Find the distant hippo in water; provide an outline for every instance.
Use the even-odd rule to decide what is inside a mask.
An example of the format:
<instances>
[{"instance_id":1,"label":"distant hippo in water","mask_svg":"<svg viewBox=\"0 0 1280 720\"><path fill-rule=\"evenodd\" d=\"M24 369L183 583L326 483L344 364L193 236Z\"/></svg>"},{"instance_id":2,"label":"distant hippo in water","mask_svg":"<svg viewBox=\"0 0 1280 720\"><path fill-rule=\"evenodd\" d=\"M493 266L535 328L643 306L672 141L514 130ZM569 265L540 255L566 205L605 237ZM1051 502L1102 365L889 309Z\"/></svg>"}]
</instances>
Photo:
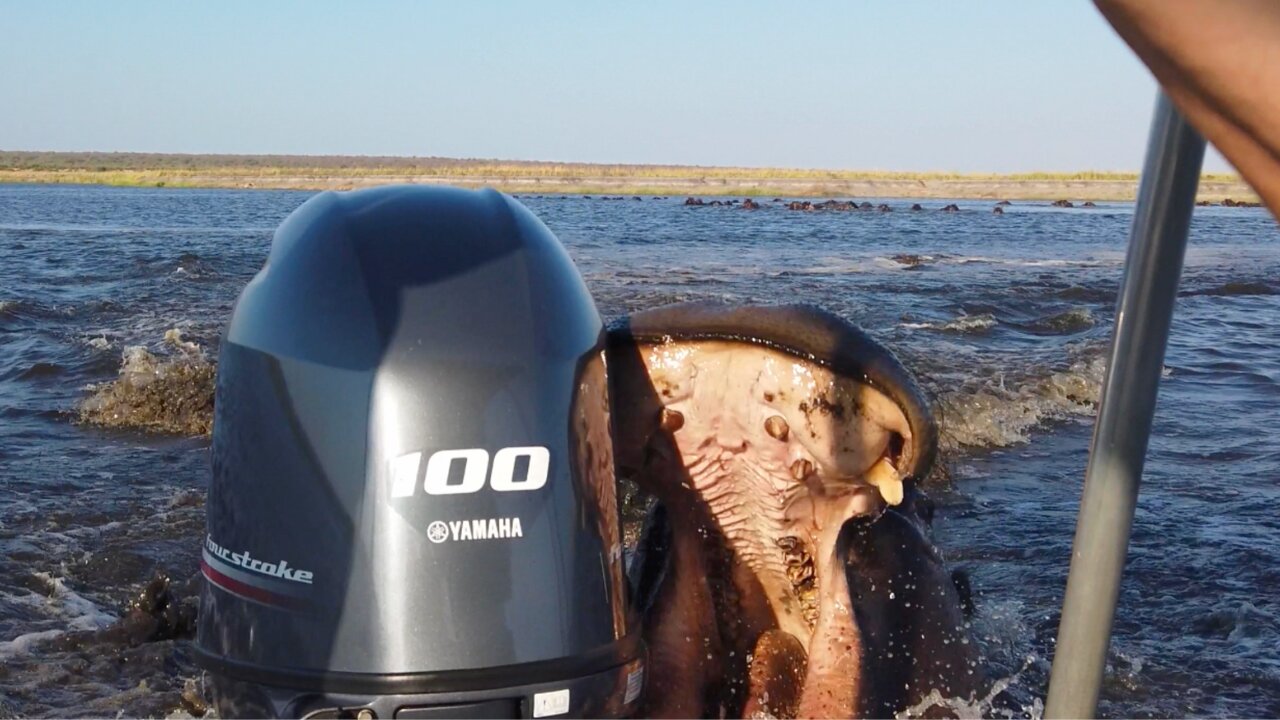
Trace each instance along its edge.
<instances>
[{"instance_id":1,"label":"distant hippo in water","mask_svg":"<svg viewBox=\"0 0 1280 720\"><path fill-rule=\"evenodd\" d=\"M914 203L909 210L914 211L921 211L924 209L922 205L918 203Z\"/></svg>"},{"instance_id":2,"label":"distant hippo in water","mask_svg":"<svg viewBox=\"0 0 1280 720\"><path fill-rule=\"evenodd\" d=\"M1001 215L1005 214L1002 206L997 205L992 210L993 214Z\"/></svg>"},{"instance_id":3,"label":"distant hippo in water","mask_svg":"<svg viewBox=\"0 0 1280 720\"><path fill-rule=\"evenodd\" d=\"M850 201L839 201L833 199L815 204L814 209L840 211L849 211L857 208L857 203Z\"/></svg>"},{"instance_id":4,"label":"distant hippo in water","mask_svg":"<svg viewBox=\"0 0 1280 720\"><path fill-rule=\"evenodd\" d=\"M928 474L936 453L937 429L924 394L893 354L856 328L813 306L740 307L694 303L641 312L611 329L608 353L612 403L628 411L613 414L618 468L657 498L631 567L650 652L645 717L840 717L893 714L920 701L934 687L949 697L971 697L980 683L974 646L965 636L961 600L927 534L929 511L916 483Z\"/></svg>"},{"instance_id":5,"label":"distant hippo in water","mask_svg":"<svg viewBox=\"0 0 1280 720\"><path fill-rule=\"evenodd\" d=\"M941 209L942 213L943 212L951 213L960 212L960 208L955 204L948 204Z\"/></svg>"},{"instance_id":6,"label":"distant hippo in water","mask_svg":"<svg viewBox=\"0 0 1280 720\"><path fill-rule=\"evenodd\" d=\"M1063 199L1059 199L1051 203L1051 206L1055 207L1066 208L1072 208L1075 206L1071 201Z\"/></svg>"}]
</instances>

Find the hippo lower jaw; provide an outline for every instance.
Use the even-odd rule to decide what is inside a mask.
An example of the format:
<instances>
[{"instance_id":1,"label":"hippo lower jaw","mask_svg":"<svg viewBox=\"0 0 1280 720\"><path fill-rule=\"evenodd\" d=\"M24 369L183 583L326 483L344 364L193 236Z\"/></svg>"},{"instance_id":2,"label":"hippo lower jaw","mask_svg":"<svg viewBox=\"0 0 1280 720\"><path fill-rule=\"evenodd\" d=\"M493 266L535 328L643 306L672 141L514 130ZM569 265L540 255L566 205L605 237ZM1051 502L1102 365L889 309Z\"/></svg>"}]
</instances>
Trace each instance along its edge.
<instances>
[{"instance_id":1,"label":"hippo lower jaw","mask_svg":"<svg viewBox=\"0 0 1280 720\"><path fill-rule=\"evenodd\" d=\"M650 714L657 716L768 714L774 716L850 716L862 706L863 643L845 568L849 558L839 541L849 519L874 517L904 500L914 479L929 471L937 435L925 400L909 375L885 348L833 316L811 307L732 308L696 303L640 313L612 332L609 359L614 413L618 466L658 499L662 509L647 526L640 555L662 554L660 570L650 561L639 582L650 654Z\"/></svg>"}]
</instances>

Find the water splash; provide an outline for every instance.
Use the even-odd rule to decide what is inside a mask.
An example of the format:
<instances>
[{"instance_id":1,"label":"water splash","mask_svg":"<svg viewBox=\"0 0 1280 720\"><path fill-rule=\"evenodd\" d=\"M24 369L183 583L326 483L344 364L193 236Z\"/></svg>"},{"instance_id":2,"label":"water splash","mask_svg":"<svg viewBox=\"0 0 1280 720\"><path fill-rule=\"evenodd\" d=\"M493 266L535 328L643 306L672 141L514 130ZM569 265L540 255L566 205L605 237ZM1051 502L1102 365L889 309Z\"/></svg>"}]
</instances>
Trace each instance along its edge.
<instances>
[{"instance_id":1,"label":"water splash","mask_svg":"<svg viewBox=\"0 0 1280 720\"><path fill-rule=\"evenodd\" d=\"M1032 430L1051 421L1093 416L1098 402L1105 365L1105 359L1099 355L1077 359L1064 369L1049 371L1040 377L1030 376L1010 383L1003 374L981 383L968 383L965 387L943 392L939 398L942 430L941 439L944 447L954 450L963 447L1005 447L1029 442Z\"/></svg>"},{"instance_id":2,"label":"water splash","mask_svg":"<svg viewBox=\"0 0 1280 720\"><path fill-rule=\"evenodd\" d=\"M215 367L198 344L184 340L180 331L173 329L165 333L165 345L171 355L157 355L141 345L125 348L118 377L112 382L90 387L93 393L79 405L79 422L112 428L126 428L192 436L209 434L212 428Z\"/></svg>"},{"instance_id":3,"label":"water splash","mask_svg":"<svg viewBox=\"0 0 1280 720\"><path fill-rule=\"evenodd\" d=\"M1043 701L1037 697L1017 709L1004 707L998 700L1003 694L1018 683L1023 675L1036 661L1035 656L1028 656L1020 669L1011 675L997 680L982 698L947 697L937 689L933 689L917 704L897 714L895 718L910 718L935 717L937 709L949 711L949 716L964 720L978 720L992 717L1041 719L1043 715Z\"/></svg>"}]
</instances>

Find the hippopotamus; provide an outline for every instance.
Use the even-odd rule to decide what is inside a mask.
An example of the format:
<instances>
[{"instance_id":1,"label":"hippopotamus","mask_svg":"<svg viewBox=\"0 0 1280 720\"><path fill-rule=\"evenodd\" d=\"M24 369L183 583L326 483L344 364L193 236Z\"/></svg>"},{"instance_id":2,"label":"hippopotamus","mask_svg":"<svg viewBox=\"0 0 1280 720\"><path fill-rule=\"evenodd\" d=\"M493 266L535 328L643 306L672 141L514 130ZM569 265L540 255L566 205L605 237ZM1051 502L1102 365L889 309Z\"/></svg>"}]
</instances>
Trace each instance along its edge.
<instances>
[{"instance_id":1,"label":"hippopotamus","mask_svg":"<svg viewBox=\"0 0 1280 720\"><path fill-rule=\"evenodd\" d=\"M1003 207L997 204L997 205L993 207L992 212L994 214L1001 215L1005 214L1004 213Z\"/></svg>"},{"instance_id":2,"label":"hippopotamus","mask_svg":"<svg viewBox=\"0 0 1280 720\"><path fill-rule=\"evenodd\" d=\"M938 433L927 397L892 352L841 318L812 306L735 306L689 303L640 312L611 327L607 354L617 468L656 499L629 567L649 649L648 686L642 711L645 717L845 717L893 714L917 703L936 688L946 697L973 696L980 680L974 644L968 641L960 596L928 534L931 506L919 487L935 459Z\"/></svg>"},{"instance_id":3,"label":"hippopotamus","mask_svg":"<svg viewBox=\"0 0 1280 720\"><path fill-rule=\"evenodd\" d=\"M750 198L747 198L742 201L741 208L754 210L755 209L760 209L761 205L755 201Z\"/></svg>"},{"instance_id":4,"label":"hippopotamus","mask_svg":"<svg viewBox=\"0 0 1280 720\"><path fill-rule=\"evenodd\" d=\"M942 212L946 212L951 213L960 212L960 208L955 204L949 204L940 209Z\"/></svg>"},{"instance_id":5,"label":"hippopotamus","mask_svg":"<svg viewBox=\"0 0 1280 720\"><path fill-rule=\"evenodd\" d=\"M857 203L852 201L839 201L832 199L819 203L814 205L814 209L837 211L848 211L858 209Z\"/></svg>"},{"instance_id":6,"label":"hippopotamus","mask_svg":"<svg viewBox=\"0 0 1280 720\"><path fill-rule=\"evenodd\" d=\"M918 203L914 203L909 210L914 211L920 211L924 210L922 205Z\"/></svg>"},{"instance_id":7,"label":"hippopotamus","mask_svg":"<svg viewBox=\"0 0 1280 720\"><path fill-rule=\"evenodd\" d=\"M1074 208L1074 204L1070 201L1065 199L1060 199L1052 202L1051 205L1053 207L1070 208Z\"/></svg>"}]
</instances>

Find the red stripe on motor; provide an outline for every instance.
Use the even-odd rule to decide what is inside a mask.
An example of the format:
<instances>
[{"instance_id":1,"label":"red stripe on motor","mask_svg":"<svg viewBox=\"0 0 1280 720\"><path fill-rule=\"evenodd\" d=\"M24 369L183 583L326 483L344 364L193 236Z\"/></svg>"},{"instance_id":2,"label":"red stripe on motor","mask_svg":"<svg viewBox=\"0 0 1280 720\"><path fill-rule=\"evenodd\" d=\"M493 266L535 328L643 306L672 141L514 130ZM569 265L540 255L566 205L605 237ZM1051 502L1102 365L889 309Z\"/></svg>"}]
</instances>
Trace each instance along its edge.
<instances>
[{"instance_id":1,"label":"red stripe on motor","mask_svg":"<svg viewBox=\"0 0 1280 720\"><path fill-rule=\"evenodd\" d=\"M225 591L244 598L269 605L285 607L291 607L296 604L292 599L237 580L226 575L213 568L208 562L202 560L201 565L203 573L208 580Z\"/></svg>"}]
</instances>

